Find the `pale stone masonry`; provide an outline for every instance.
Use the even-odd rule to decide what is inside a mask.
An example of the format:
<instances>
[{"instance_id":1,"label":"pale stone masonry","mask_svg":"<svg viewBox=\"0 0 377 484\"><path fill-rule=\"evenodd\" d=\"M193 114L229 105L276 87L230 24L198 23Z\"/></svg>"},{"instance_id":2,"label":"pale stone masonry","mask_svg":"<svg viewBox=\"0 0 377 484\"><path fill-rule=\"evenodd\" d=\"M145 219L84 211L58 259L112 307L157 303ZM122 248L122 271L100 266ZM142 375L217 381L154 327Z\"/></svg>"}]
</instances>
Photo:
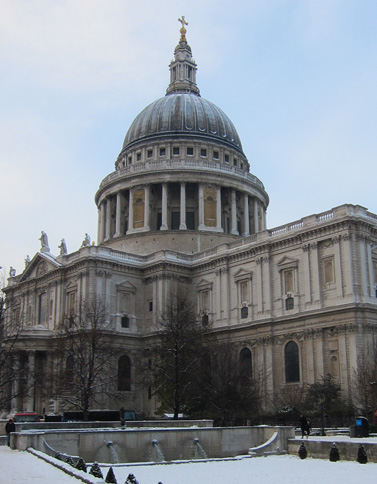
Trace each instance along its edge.
<instances>
[{"instance_id":1,"label":"pale stone masonry","mask_svg":"<svg viewBox=\"0 0 377 484\"><path fill-rule=\"evenodd\" d=\"M144 352L153 342L155 324L163 313L172 291L179 286L195 304L200 321L221 339L229 339L237 344L241 361L247 363L251 376L262 379L265 411L273 409L273 400L282 392L315 382L329 373L340 384L345 397L352 397L352 378L361 358L377 334L377 216L361 206L348 204L272 229L266 229L266 214L269 198L261 181L253 175L232 122L218 107L200 97L196 82L196 66L183 32L171 66L171 81L166 96L154 102L138 115L128 131L114 171L103 180L95 196L98 212L98 243L90 245L88 237L76 252L68 254L62 244L61 254L55 257L50 251L45 233L41 250L26 265L24 273L10 276L5 292L12 305L7 317L22 321L24 326L13 365L27 369L29 383L7 409L59 413L62 407L54 392L54 381L49 391L33 382L53 379L54 362L51 343L64 316L77 309L78 302L96 297L104 301L113 347L121 347L128 374L126 387L119 387L118 375L114 373L113 388L118 397L111 398L104 394L101 407L110 409L129 408L153 417L158 405L137 374ZM118 372L125 371L119 359Z\"/></svg>"}]
</instances>

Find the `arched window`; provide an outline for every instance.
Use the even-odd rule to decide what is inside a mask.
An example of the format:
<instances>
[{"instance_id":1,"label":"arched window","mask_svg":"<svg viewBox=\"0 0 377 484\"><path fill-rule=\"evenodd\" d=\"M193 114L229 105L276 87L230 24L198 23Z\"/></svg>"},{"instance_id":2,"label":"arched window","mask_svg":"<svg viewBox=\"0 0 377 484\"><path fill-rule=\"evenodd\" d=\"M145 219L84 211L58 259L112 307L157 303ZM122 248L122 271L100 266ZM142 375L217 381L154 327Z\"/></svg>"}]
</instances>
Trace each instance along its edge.
<instances>
[{"instance_id":1,"label":"arched window","mask_svg":"<svg viewBox=\"0 0 377 484\"><path fill-rule=\"evenodd\" d=\"M294 341L289 341L285 347L285 374L287 383L298 382L300 381L299 361L299 357L298 346Z\"/></svg>"},{"instance_id":2,"label":"arched window","mask_svg":"<svg viewBox=\"0 0 377 484\"><path fill-rule=\"evenodd\" d=\"M124 355L119 358L118 363L118 391L131 391L131 359L126 355Z\"/></svg>"},{"instance_id":3,"label":"arched window","mask_svg":"<svg viewBox=\"0 0 377 484\"><path fill-rule=\"evenodd\" d=\"M252 358L251 351L247 348L243 348L240 353L239 359L241 380L243 385L247 385L250 384L251 379L252 375Z\"/></svg>"}]
</instances>

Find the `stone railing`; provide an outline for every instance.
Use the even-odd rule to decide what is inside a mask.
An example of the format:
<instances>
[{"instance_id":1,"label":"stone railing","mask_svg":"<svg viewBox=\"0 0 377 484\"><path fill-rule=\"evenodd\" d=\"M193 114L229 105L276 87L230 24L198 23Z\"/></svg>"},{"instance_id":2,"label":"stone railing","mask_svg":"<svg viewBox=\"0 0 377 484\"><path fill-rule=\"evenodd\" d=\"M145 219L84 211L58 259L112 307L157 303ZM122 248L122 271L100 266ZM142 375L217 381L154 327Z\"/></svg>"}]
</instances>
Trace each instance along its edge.
<instances>
[{"instance_id":1,"label":"stone railing","mask_svg":"<svg viewBox=\"0 0 377 484\"><path fill-rule=\"evenodd\" d=\"M200 160L181 159L179 160L170 159L166 160L159 160L142 162L138 162L129 166L113 172L103 179L100 185L100 189L101 189L110 183L116 180L131 178L133 176L141 172L146 173L152 173L158 171L175 170L179 171L184 170L189 170L193 168L197 168L201 170L207 170L212 172L216 171L222 173L226 172L242 178L250 182L264 190L264 185L258 178L250 173L228 164L220 163L212 161Z\"/></svg>"}]
</instances>

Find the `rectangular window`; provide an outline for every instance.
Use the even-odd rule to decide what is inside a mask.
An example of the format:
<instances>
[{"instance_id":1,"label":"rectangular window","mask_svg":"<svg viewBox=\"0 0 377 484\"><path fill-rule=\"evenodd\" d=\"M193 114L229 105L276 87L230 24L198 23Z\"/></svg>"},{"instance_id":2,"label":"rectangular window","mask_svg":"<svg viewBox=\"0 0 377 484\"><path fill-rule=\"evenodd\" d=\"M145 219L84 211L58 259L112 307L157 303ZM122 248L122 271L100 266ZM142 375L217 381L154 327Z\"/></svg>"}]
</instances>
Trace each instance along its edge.
<instances>
[{"instance_id":1,"label":"rectangular window","mask_svg":"<svg viewBox=\"0 0 377 484\"><path fill-rule=\"evenodd\" d=\"M160 155L161 156L166 156L166 148L164 147L162 149L161 147L159 151Z\"/></svg>"},{"instance_id":2,"label":"rectangular window","mask_svg":"<svg viewBox=\"0 0 377 484\"><path fill-rule=\"evenodd\" d=\"M234 166L238 167L237 166L237 158L234 158L233 162Z\"/></svg>"},{"instance_id":3,"label":"rectangular window","mask_svg":"<svg viewBox=\"0 0 377 484\"><path fill-rule=\"evenodd\" d=\"M187 156L193 156L194 152L193 147L187 147Z\"/></svg>"},{"instance_id":4,"label":"rectangular window","mask_svg":"<svg viewBox=\"0 0 377 484\"><path fill-rule=\"evenodd\" d=\"M175 146L174 148L173 146L173 155L178 156L180 153L180 148Z\"/></svg>"},{"instance_id":5,"label":"rectangular window","mask_svg":"<svg viewBox=\"0 0 377 484\"><path fill-rule=\"evenodd\" d=\"M241 318L244 319L248 317L248 307L244 306L246 307L242 307L241 312Z\"/></svg>"},{"instance_id":6,"label":"rectangular window","mask_svg":"<svg viewBox=\"0 0 377 484\"><path fill-rule=\"evenodd\" d=\"M213 158L216 160L220 159L219 158L219 153L218 151L214 151L213 154Z\"/></svg>"},{"instance_id":7,"label":"rectangular window","mask_svg":"<svg viewBox=\"0 0 377 484\"><path fill-rule=\"evenodd\" d=\"M206 157L207 155L207 150L205 149L201 149L200 152L200 156L202 157Z\"/></svg>"},{"instance_id":8,"label":"rectangular window","mask_svg":"<svg viewBox=\"0 0 377 484\"><path fill-rule=\"evenodd\" d=\"M132 158L130 155L128 158L128 164L131 165L132 163Z\"/></svg>"},{"instance_id":9,"label":"rectangular window","mask_svg":"<svg viewBox=\"0 0 377 484\"><path fill-rule=\"evenodd\" d=\"M122 328L129 328L129 317L127 316L122 316L121 320L121 324Z\"/></svg>"},{"instance_id":10,"label":"rectangular window","mask_svg":"<svg viewBox=\"0 0 377 484\"><path fill-rule=\"evenodd\" d=\"M147 152L147 158L152 158L153 154L153 150L152 149L148 149Z\"/></svg>"},{"instance_id":11,"label":"rectangular window","mask_svg":"<svg viewBox=\"0 0 377 484\"><path fill-rule=\"evenodd\" d=\"M153 310L153 301L149 301L149 312L152 312Z\"/></svg>"},{"instance_id":12,"label":"rectangular window","mask_svg":"<svg viewBox=\"0 0 377 484\"><path fill-rule=\"evenodd\" d=\"M226 163L229 163L229 155L227 154L225 154L224 159Z\"/></svg>"},{"instance_id":13,"label":"rectangular window","mask_svg":"<svg viewBox=\"0 0 377 484\"><path fill-rule=\"evenodd\" d=\"M139 151L136 156L137 157L137 161L140 161L141 159L141 154Z\"/></svg>"}]
</instances>

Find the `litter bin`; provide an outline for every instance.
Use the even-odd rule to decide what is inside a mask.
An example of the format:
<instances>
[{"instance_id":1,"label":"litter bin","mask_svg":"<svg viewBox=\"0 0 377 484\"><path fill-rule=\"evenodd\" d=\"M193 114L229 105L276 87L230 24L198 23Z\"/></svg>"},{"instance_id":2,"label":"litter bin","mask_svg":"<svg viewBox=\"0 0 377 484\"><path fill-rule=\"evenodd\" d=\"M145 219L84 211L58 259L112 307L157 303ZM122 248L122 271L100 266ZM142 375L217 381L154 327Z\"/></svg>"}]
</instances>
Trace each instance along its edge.
<instances>
[{"instance_id":1,"label":"litter bin","mask_svg":"<svg viewBox=\"0 0 377 484\"><path fill-rule=\"evenodd\" d=\"M369 426L368 419L364 417L357 417L355 423L355 425L350 426L350 437L369 437Z\"/></svg>"}]
</instances>

